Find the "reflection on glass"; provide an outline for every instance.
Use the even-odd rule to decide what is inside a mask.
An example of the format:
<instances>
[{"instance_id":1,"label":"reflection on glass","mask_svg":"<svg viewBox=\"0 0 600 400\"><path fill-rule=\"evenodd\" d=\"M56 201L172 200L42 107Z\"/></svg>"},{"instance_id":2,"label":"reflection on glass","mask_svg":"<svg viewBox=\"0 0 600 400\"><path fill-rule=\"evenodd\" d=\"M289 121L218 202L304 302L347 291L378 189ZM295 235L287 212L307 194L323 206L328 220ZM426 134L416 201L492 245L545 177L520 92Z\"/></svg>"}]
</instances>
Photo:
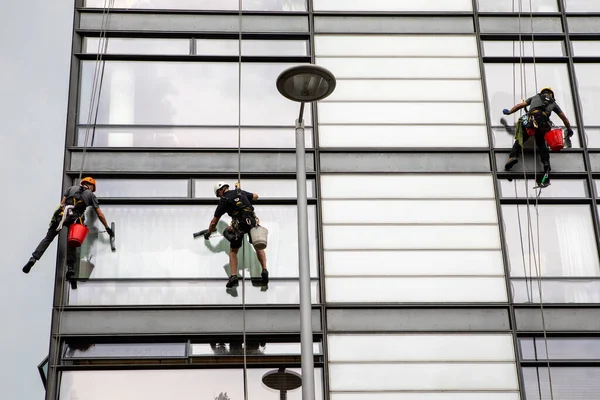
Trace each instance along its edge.
<instances>
[{"instance_id":1,"label":"reflection on glass","mask_svg":"<svg viewBox=\"0 0 600 400\"><path fill-rule=\"evenodd\" d=\"M267 356L274 355L301 355L301 347L300 343L259 342L253 339L247 339L248 349L247 354L258 354ZM191 344L191 356L233 355L238 355L243 354L243 342L240 338L240 342L215 343L205 344ZM321 343L313 343L313 354L318 355L322 354L322 350Z\"/></svg>"},{"instance_id":2,"label":"reflection on glass","mask_svg":"<svg viewBox=\"0 0 600 400\"><path fill-rule=\"evenodd\" d=\"M494 148L503 148L508 149L512 148L514 141L515 126L513 123L513 116L506 117L505 115L504 120L506 124L501 128L492 128ZM581 148L580 136L577 127L573 126L572 127L574 134L571 139L572 148ZM535 144L535 140L528 140L525 144L524 149L529 149L533 151ZM562 121L557 117L555 123L562 123ZM498 125L502 125L502 119L501 119ZM566 130L563 126L563 132Z\"/></svg>"},{"instance_id":3,"label":"reflection on glass","mask_svg":"<svg viewBox=\"0 0 600 400\"><path fill-rule=\"evenodd\" d=\"M600 367L551 367L552 392L553 398L557 400L597 400L600 392ZM551 395L549 381L550 379L547 367L522 367L525 390L526 400L543 400L550 399Z\"/></svg>"},{"instance_id":4,"label":"reflection on glass","mask_svg":"<svg viewBox=\"0 0 600 400\"><path fill-rule=\"evenodd\" d=\"M596 77L600 68L600 64L574 63L578 88L582 104L584 125L595 126L600 125L600 114L598 110L600 106L598 99L600 95L600 84ZM590 133L588 136L590 140L593 140Z\"/></svg>"},{"instance_id":5,"label":"reflection on glass","mask_svg":"<svg viewBox=\"0 0 600 400\"><path fill-rule=\"evenodd\" d=\"M520 41L483 41L483 47L484 55L490 57L533 57L534 53L536 57L564 56L564 45L562 41Z\"/></svg>"},{"instance_id":6,"label":"reflection on glass","mask_svg":"<svg viewBox=\"0 0 600 400\"><path fill-rule=\"evenodd\" d=\"M69 305L185 305L242 304L242 282L238 288L225 289L226 278L221 281L151 281L131 281L127 282L113 281L95 281L79 282L77 290L72 290L69 297ZM283 280L271 280L267 287L261 283L255 283L248 278L246 285L245 304L299 304L299 281ZM318 285L316 281L311 281L311 303L318 303Z\"/></svg>"},{"instance_id":7,"label":"reflection on glass","mask_svg":"<svg viewBox=\"0 0 600 400\"><path fill-rule=\"evenodd\" d=\"M131 54L176 55L190 55L190 41L187 39L166 39L144 38L108 38L108 44L105 54ZM83 53L96 53L104 51L105 41L94 37L85 37L83 43Z\"/></svg>"},{"instance_id":8,"label":"reflection on glass","mask_svg":"<svg viewBox=\"0 0 600 400\"><path fill-rule=\"evenodd\" d=\"M85 359L96 358L126 358L130 359L143 358L175 358L186 357L186 343L114 343L110 344L100 343L90 343L82 347L82 343L77 343L68 343L64 358L71 358Z\"/></svg>"},{"instance_id":9,"label":"reflection on glass","mask_svg":"<svg viewBox=\"0 0 600 400\"><path fill-rule=\"evenodd\" d=\"M247 56L308 56L308 43L304 40L242 40L242 55ZM239 55L239 40L225 39L196 39L196 54L201 55Z\"/></svg>"},{"instance_id":10,"label":"reflection on glass","mask_svg":"<svg viewBox=\"0 0 600 400\"><path fill-rule=\"evenodd\" d=\"M296 180L286 179L242 179L243 188L258 194L262 198L297 198L297 184ZM195 198L214 198L214 187L215 181L206 179L198 179L194 181L195 185ZM307 179L307 197L311 198L315 198L315 181L312 179ZM232 180L230 185L232 185L238 180Z\"/></svg>"},{"instance_id":11,"label":"reflection on glass","mask_svg":"<svg viewBox=\"0 0 600 400\"><path fill-rule=\"evenodd\" d=\"M553 12L558 11L558 5L555 0L477 0L477 5L480 12L532 12Z\"/></svg>"},{"instance_id":12,"label":"reflection on glass","mask_svg":"<svg viewBox=\"0 0 600 400\"><path fill-rule=\"evenodd\" d=\"M542 299L544 303L600 303L600 280L565 280L542 280ZM511 282L513 289L513 301L516 303L539 303L540 301L538 280L534 276L534 279L518 280L512 280ZM535 267L532 272L535 276Z\"/></svg>"},{"instance_id":13,"label":"reflection on glass","mask_svg":"<svg viewBox=\"0 0 600 400\"><path fill-rule=\"evenodd\" d=\"M88 146L95 147L162 147L185 148L238 148L238 128L202 127L131 127L123 126L121 127L100 127L95 129L94 135L89 134ZM242 148L295 148L295 129L291 126L287 128L242 128L240 140ZM79 127L77 133L77 146L85 146L87 128ZM311 128L306 128L305 148L313 148L313 137Z\"/></svg>"},{"instance_id":14,"label":"reflection on glass","mask_svg":"<svg viewBox=\"0 0 600 400\"><path fill-rule=\"evenodd\" d=\"M571 41L573 52L573 56L579 56L596 57L600 56L600 41L591 41L575 40Z\"/></svg>"},{"instance_id":15,"label":"reflection on glass","mask_svg":"<svg viewBox=\"0 0 600 400\"><path fill-rule=\"evenodd\" d=\"M190 400L244 400L244 382L243 369L232 369L166 370L64 371L61 376L59 400L100 400L115 399L140 400L162 400L167 399ZM280 391L268 388L263 384L262 377L273 370L272 368L248 368L247 375L248 399L280 400ZM323 400L323 373L321 368L315 368L315 400ZM302 400L301 388L287 392L287 400ZM286 370L297 374L302 374L300 368L286 368Z\"/></svg>"},{"instance_id":16,"label":"reflection on glass","mask_svg":"<svg viewBox=\"0 0 600 400\"><path fill-rule=\"evenodd\" d=\"M99 101L98 124L123 125L221 125L238 126L238 63L183 62L116 61L105 61L103 88ZM298 105L282 97L274 83L281 72L290 66L288 64L268 63L243 63L242 68L242 86L241 125L291 126L298 115ZM88 123L89 107L95 61L82 61L79 107L80 123ZM132 146L133 136L124 128L118 140L121 146ZM308 121L312 119L309 107L304 118Z\"/></svg>"},{"instance_id":17,"label":"reflection on glass","mask_svg":"<svg viewBox=\"0 0 600 400\"><path fill-rule=\"evenodd\" d=\"M503 116L502 109L509 108L525 99L534 95L539 92L534 86L534 82L538 81L539 89L545 86L553 87L556 101L568 118L575 120L574 108L568 72L566 64L543 64L537 63L535 70L533 64L524 64L526 81L528 82L526 90L522 92L521 68L519 64L484 64L491 117L491 125L501 127L501 119L504 118L510 126L514 125L520 115L518 112L510 116ZM563 123L553 112L551 119L560 128Z\"/></svg>"},{"instance_id":18,"label":"reflection on glass","mask_svg":"<svg viewBox=\"0 0 600 400\"><path fill-rule=\"evenodd\" d=\"M95 193L98 198L108 197L111 198L147 198L176 197L188 197L188 180L182 179L103 179L96 179L97 185L97 189ZM74 179L72 184L76 185L79 183L79 179Z\"/></svg>"},{"instance_id":19,"label":"reflection on glass","mask_svg":"<svg viewBox=\"0 0 600 400\"><path fill-rule=\"evenodd\" d=\"M440 0L399 1L397 0L372 0L368 1L360 0L314 0L314 11L403 11L407 12L416 11L414 12L422 11L453 12L462 11L472 11L472 2L468 0L454 0L450 1Z\"/></svg>"},{"instance_id":20,"label":"reflection on glass","mask_svg":"<svg viewBox=\"0 0 600 400\"><path fill-rule=\"evenodd\" d=\"M581 198L588 197L585 180L578 179L552 179L552 184L541 191L540 198ZM501 197L508 198L525 198L527 195L524 179L515 179L511 182L505 179L500 180ZM535 198L538 194L539 190L534 190L535 183L532 179L527 181L529 198Z\"/></svg>"},{"instance_id":21,"label":"reflection on glass","mask_svg":"<svg viewBox=\"0 0 600 400\"><path fill-rule=\"evenodd\" d=\"M585 131L585 140L587 141L588 147L589 148L600 148L600 128L586 128Z\"/></svg>"},{"instance_id":22,"label":"reflection on glass","mask_svg":"<svg viewBox=\"0 0 600 400\"><path fill-rule=\"evenodd\" d=\"M546 341L547 343L547 351L549 360L600 360L600 338L520 338L521 354L523 360L546 360Z\"/></svg>"},{"instance_id":23,"label":"reflection on glass","mask_svg":"<svg viewBox=\"0 0 600 400\"><path fill-rule=\"evenodd\" d=\"M565 0L566 12L600 12L600 2L593 0Z\"/></svg>"},{"instance_id":24,"label":"reflection on glass","mask_svg":"<svg viewBox=\"0 0 600 400\"><path fill-rule=\"evenodd\" d=\"M535 246L528 246L527 240L528 234L528 217L526 205L503 205L502 209L507 247L509 258L510 272L512 276L520 276L537 277L533 256L535 255L541 275L545 277L600 276L600 268L590 208L586 205L539 205L539 231L540 237L538 243L538 219L534 208L530 208L532 242ZM521 243L519 228L517 210L520 214L521 226L521 232L524 239Z\"/></svg>"},{"instance_id":25,"label":"reflection on glass","mask_svg":"<svg viewBox=\"0 0 600 400\"><path fill-rule=\"evenodd\" d=\"M171 0L115 0L113 8L153 9L178 9L201 10L239 10L239 0L179 0L175 1ZM243 0L242 5L242 10L255 11L306 11L306 0ZM85 0L84 7L103 8L106 4L105 0Z\"/></svg>"},{"instance_id":26,"label":"reflection on glass","mask_svg":"<svg viewBox=\"0 0 600 400\"><path fill-rule=\"evenodd\" d=\"M206 228L213 216L216 205L184 206L153 205L149 206L123 205L107 205L102 208L108 219L116 223L116 253L110 250L108 234L98 232L104 229L92 210L86 214L86 222L90 230L80 252L79 277L84 278L180 278L229 277L229 242L218 233L214 233L207 242L201 237L195 240L191 234ZM271 277L298 278L297 233L297 211L295 205L257 205L255 209L262 225L269 230L268 245L266 249L267 263ZM246 268L246 276L260 275L261 268L245 234L244 245L239 254L240 264L239 275ZM312 204L309 208L310 265L312 277L317 277L316 210ZM224 215L216 228L221 233L229 223L229 218Z\"/></svg>"}]
</instances>

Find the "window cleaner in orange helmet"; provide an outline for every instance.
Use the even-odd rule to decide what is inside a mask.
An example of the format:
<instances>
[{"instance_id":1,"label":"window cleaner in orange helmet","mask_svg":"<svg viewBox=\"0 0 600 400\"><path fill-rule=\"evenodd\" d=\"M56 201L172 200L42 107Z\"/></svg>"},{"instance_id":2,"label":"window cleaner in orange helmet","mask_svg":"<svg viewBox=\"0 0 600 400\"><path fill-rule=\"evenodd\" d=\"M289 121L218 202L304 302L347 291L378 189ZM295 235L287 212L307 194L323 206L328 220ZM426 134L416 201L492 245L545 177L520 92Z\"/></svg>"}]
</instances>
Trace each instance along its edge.
<instances>
[{"instance_id":1,"label":"window cleaner in orange helmet","mask_svg":"<svg viewBox=\"0 0 600 400\"><path fill-rule=\"evenodd\" d=\"M99 203L94 193L96 189L96 181L90 177L86 177L81 180L80 185L69 187L64 193L60 204L55 211L51 219L48 230L45 236L32 254L32 256L22 269L25 274L29 273L34 264L40 259L46 250L60 231L59 226L69 226L76 223L83 224L85 211L89 206L93 207L100 221L106 227L106 231L111 237L114 237L114 233L108 224L104 215L99 206ZM74 267L76 260L76 247L68 244L67 251L67 269L66 278L70 280L73 279L75 274ZM65 209L68 205L71 212L64 215Z\"/></svg>"}]
</instances>

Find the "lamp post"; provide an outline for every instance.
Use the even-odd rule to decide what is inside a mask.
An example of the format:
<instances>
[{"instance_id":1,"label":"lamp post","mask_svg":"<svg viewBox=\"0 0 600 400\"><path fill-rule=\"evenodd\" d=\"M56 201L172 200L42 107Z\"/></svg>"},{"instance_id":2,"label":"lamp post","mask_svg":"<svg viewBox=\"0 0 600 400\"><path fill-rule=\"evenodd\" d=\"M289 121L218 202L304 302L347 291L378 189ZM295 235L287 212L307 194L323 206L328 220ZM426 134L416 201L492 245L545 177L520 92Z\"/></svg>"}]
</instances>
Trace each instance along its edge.
<instances>
[{"instance_id":1,"label":"lamp post","mask_svg":"<svg viewBox=\"0 0 600 400\"><path fill-rule=\"evenodd\" d=\"M331 94L335 88L336 82L334 75L327 69L311 64L292 67L282 72L277 79L277 89L285 97L293 101L301 103L299 116L295 123L296 141L296 162L298 237L300 298L301 346L302 392L302 400L315 400L313 343L311 309L311 297L308 238L308 223L306 177L305 142L305 134L303 116L305 103L314 102L323 99Z\"/></svg>"}]
</instances>

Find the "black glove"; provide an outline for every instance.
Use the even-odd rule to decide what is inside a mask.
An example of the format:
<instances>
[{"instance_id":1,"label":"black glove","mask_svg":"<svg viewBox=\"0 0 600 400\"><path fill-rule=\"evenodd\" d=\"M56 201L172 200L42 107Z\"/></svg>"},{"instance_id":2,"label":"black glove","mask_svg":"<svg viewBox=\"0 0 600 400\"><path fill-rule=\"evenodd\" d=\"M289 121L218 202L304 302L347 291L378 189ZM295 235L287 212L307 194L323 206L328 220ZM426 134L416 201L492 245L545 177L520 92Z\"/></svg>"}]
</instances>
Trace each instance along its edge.
<instances>
[{"instance_id":1,"label":"black glove","mask_svg":"<svg viewBox=\"0 0 600 400\"><path fill-rule=\"evenodd\" d=\"M110 237L114 237L114 232L110 227L106 227L106 233L108 233Z\"/></svg>"},{"instance_id":2,"label":"black glove","mask_svg":"<svg viewBox=\"0 0 600 400\"><path fill-rule=\"evenodd\" d=\"M211 232L209 230L205 230L204 232L203 230L203 235L205 240L209 240L210 236L211 236Z\"/></svg>"},{"instance_id":3,"label":"black glove","mask_svg":"<svg viewBox=\"0 0 600 400\"><path fill-rule=\"evenodd\" d=\"M572 129L570 128L568 128L567 131L567 136L568 138L572 137L574 133Z\"/></svg>"}]
</instances>

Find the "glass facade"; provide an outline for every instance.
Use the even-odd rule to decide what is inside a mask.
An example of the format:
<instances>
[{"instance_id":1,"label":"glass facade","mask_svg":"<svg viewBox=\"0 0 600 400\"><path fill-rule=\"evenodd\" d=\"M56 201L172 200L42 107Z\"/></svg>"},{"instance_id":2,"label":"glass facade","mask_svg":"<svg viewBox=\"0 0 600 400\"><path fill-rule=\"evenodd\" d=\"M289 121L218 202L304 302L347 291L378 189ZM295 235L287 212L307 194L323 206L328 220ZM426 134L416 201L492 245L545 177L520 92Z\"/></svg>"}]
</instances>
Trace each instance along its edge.
<instances>
[{"instance_id":1,"label":"glass facade","mask_svg":"<svg viewBox=\"0 0 600 400\"><path fill-rule=\"evenodd\" d=\"M96 178L102 211L116 224L116 252L111 251L106 233L93 211L87 213L88 237L78 252L77 290L57 285L46 400L93 400L103 398L252 400L285 398L280 385L289 384L287 399L301 399L297 197L294 123L300 106L280 96L275 83L279 74L289 66L313 63L331 70L338 82L331 96L305 109L310 271L316 400L588 400L597 399L600 355L600 278L599 239L600 125L597 74L600 69L600 0L241 0L212 0L86 0L77 2L65 169L65 187L77 182L80 169ZM242 188L260 195L255 212L270 233L266 253L271 282L260 284L260 265L247 238L239 254L239 288L225 289L230 271L228 242L219 233L208 241L191 235L207 227L218 203L212 188L217 181L235 182L240 172ZM533 189L542 167L531 140L526 143L521 161L509 171L505 170L519 113L506 117L502 112L549 85L574 130L572 147L551 155L551 187ZM552 113L553 124L564 129L566 124ZM217 227L220 233L231 221L225 216ZM108 28L108 41L101 40L103 26ZM95 61L106 43L104 61Z\"/></svg>"}]
</instances>

